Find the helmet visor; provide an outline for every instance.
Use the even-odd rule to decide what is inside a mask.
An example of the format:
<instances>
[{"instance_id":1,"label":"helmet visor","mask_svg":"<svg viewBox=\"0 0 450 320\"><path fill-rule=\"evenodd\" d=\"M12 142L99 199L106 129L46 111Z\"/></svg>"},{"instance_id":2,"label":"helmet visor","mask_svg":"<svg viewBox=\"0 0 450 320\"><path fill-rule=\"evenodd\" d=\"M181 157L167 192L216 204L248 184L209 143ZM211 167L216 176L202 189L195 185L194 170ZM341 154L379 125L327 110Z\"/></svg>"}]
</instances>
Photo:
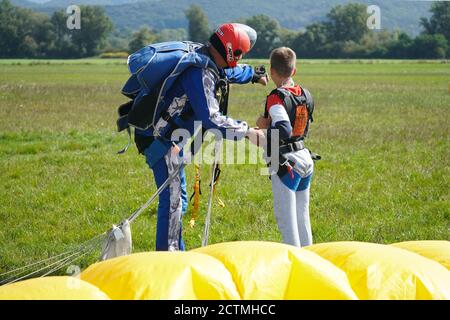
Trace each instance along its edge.
<instances>
[{"instance_id":1,"label":"helmet visor","mask_svg":"<svg viewBox=\"0 0 450 320\"><path fill-rule=\"evenodd\" d=\"M242 50L242 54L245 54L252 49L257 39L257 35L256 31L252 28L246 25L238 23L233 23L233 25L236 31L238 31L240 37L239 38L240 49Z\"/></svg>"}]
</instances>

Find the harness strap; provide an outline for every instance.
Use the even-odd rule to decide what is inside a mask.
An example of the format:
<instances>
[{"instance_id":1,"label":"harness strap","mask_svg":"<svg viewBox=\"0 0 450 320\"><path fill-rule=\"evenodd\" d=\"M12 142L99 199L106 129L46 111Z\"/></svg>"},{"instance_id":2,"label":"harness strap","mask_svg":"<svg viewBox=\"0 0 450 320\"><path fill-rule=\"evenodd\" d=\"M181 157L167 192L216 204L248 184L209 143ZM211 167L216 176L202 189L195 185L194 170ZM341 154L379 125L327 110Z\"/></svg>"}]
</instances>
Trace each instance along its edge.
<instances>
[{"instance_id":1,"label":"harness strap","mask_svg":"<svg viewBox=\"0 0 450 320\"><path fill-rule=\"evenodd\" d=\"M313 122L313 117L314 103L312 97L310 93L306 88L300 87L302 92L301 95L296 95L284 88L277 88L272 91L268 96L275 94L282 100L287 112L292 126L294 131L295 126L298 120L302 118L303 112L297 108L301 106L306 106L307 118L303 118L306 122L301 134L296 136L296 138L305 138L308 134L310 122ZM267 104L267 98L266 101L265 112L264 116L267 118L268 117ZM301 124L301 128L304 126Z\"/></svg>"},{"instance_id":2,"label":"harness strap","mask_svg":"<svg viewBox=\"0 0 450 320\"><path fill-rule=\"evenodd\" d=\"M166 139L170 139L171 136L174 131L180 128L180 126L174 121L172 116L166 111L165 111L161 113L161 118L167 122L170 126L169 130L166 132L165 137ZM189 120L193 115L194 117L194 111L191 109L189 109L184 112L183 112L178 116L182 119L181 120L185 121Z\"/></svg>"},{"instance_id":3,"label":"harness strap","mask_svg":"<svg viewBox=\"0 0 450 320\"><path fill-rule=\"evenodd\" d=\"M286 159L284 156L280 154L280 162L282 162L279 167L277 174L280 178L284 176L285 174L289 173L291 176L291 178L295 178L293 176L292 168L296 165L294 164L296 163L291 160Z\"/></svg>"},{"instance_id":4,"label":"harness strap","mask_svg":"<svg viewBox=\"0 0 450 320\"><path fill-rule=\"evenodd\" d=\"M193 193L190 198L190 202L194 197L193 206L193 207L191 219L189 223L190 227L193 228L195 224L196 218L197 220L199 210L200 202L201 188L200 167L198 164L195 164L195 178L194 189Z\"/></svg>"},{"instance_id":5,"label":"harness strap","mask_svg":"<svg viewBox=\"0 0 450 320\"><path fill-rule=\"evenodd\" d=\"M132 141L131 135L131 131L130 127L128 127L126 128L128 135L128 141L125 147L118 151L117 154L122 154L126 152L130 146Z\"/></svg>"},{"instance_id":6,"label":"harness strap","mask_svg":"<svg viewBox=\"0 0 450 320\"><path fill-rule=\"evenodd\" d=\"M310 152L311 157L314 161L318 161L321 160L321 156L320 155L315 153L311 151Z\"/></svg>"},{"instance_id":7,"label":"harness strap","mask_svg":"<svg viewBox=\"0 0 450 320\"><path fill-rule=\"evenodd\" d=\"M304 141L302 140L299 141L291 142L280 146L279 151L281 155L283 155L287 153L299 151L304 149L305 148Z\"/></svg>"},{"instance_id":8,"label":"harness strap","mask_svg":"<svg viewBox=\"0 0 450 320\"><path fill-rule=\"evenodd\" d=\"M130 146L132 141L131 136L131 130L128 124L128 114L132 107L135 100L131 100L119 106L118 111L119 119L118 117L117 124L117 128L118 132L120 132L126 129L128 134L128 141L126 146L117 152L117 154L122 154L126 152Z\"/></svg>"},{"instance_id":9,"label":"harness strap","mask_svg":"<svg viewBox=\"0 0 450 320\"><path fill-rule=\"evenodd\" d=\"M280 164L277 173L278 176L281 177L288 173L293 176L292 168L295 166L295 162L288 160L285 156L286 153L295 152L301 150L305 148L304 141L300 140L301 141L297 141L282 145L279 150L279 158ZM317 161L321 160L321 156L309 150L312 160ZM267 165L269 168L271 165L271 161Z\"/></svg>"},{"instance_id":10,"label":"harness strap","mask_svg":"<svg viewBox=\"0 0 450 320\"><path fill-rule=\"evenodd\" d=\"M219 109L222 113L223 115L227 115L228 109L229 88L229 83L227 79L225 78L219 78L218 83L217 81L216 89L220 89L220 94Z\"/></svg>"}]
</instances>

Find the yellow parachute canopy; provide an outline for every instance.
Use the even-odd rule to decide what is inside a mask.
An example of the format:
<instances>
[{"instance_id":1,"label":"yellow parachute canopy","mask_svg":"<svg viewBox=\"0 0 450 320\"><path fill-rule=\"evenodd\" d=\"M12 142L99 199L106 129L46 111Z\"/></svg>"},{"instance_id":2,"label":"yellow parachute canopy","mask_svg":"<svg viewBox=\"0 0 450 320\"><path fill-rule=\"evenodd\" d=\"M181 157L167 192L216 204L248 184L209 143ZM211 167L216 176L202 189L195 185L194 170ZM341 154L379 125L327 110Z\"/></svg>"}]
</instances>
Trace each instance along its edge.
<instances>
[{"instance_id":1,"label":"yellow parachute canopy","mask_svg":"<svg viewBox=\"0 0 450 320\"><path fill-rule=\"evenodd\" d=\"M0 287L0 300L109 300L109 298L106 294L96 287L75 277L63 276L58 277L47 277L31 279L6 285Z\"/></svg>"},{"instance_id":2,"label":"yellow parachute canopy","mask_svg":"<svg viewBox=\"0 0 450 320\"><path fill-rule=\"evenodd\" d=\"M216 244L194 250L194 251L209 255L221 261L230 272L238 289L242 299L358 299L351 288L345 273L324 259L306 250L283 244L267 242L233 242Z\"/></svg>"},{"instance_id":3,"label":"yellow parachute canopy","mask_svg":"<svg viewBox=\"0 0 450 320\"><path fill-rule=\"evenodd\" d=\"M212 300L229 299L434 299L450 299L450 272L443 265L448 262L448 241L434 241L410 242L388 245L357 242L344 242L324 243L302 248L298 248L280 243L248 241L216 244L186 252L151 252L132 254L93 264L80 275L80 279L65 276L38 278L6 285L0 287L0 299L208 299Z\"/></svg>"},{"instance_id":4,"label":"yellow parachute canopy","mask_svg":"<svg viewBox=\"0 0 450 320\"><path fill-rule=\"evenodd\" d=\"M212 299L216 300L225 299L240 299L239 295L229 272L219 261L207 255L193 252L148 252L129 255L108 260L92 265L81 274L81 279L87 281L100 288L113 299Z\"/></svg>"},{"instance_id":5,"label":"yellow parachute canopy","mask_svg":"<svg viewBox=\"0 0 450 320\"><path fill-rule=\"evenodd\" d=\"M445 267L434 261L408 251L387 245L357 242L336 242L319 244L307 247L307 249L318 254L346 272L353 289L360 299L450 299L450 273Z\"/></svg>"},{"instance_id":6,"label":"yellow parachute canopy","mask_svg":"<svg viewBox=\"0 0 450 320\"><path fill-rule=\"evenodd\" d=\"M393 246L414 252L427 258L435 261L441 264L449 270L450 270L450 241L426 240L428 241L410 241L391 244Z\"/></svg>"}]
</instances>

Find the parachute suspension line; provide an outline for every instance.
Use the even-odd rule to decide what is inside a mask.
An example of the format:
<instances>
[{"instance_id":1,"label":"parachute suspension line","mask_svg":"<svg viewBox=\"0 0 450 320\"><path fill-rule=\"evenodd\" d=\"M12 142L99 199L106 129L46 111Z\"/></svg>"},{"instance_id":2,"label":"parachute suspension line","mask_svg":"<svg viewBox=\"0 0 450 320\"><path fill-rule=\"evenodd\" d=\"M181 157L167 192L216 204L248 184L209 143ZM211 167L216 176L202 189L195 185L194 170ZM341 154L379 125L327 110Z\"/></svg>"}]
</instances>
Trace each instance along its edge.
<instances>
[{"instance_id":1,"label":"parachute suspension line","mask_svg":"<svg viewBox=\"0 0 450 320\"><path fill-rule=\"evenodd\" d=\"M40 267L36 267L46 262L49 262L57 258L60 258L56 262L64 260L66 257L71 255L76 252L80 252L80 248L91 246L89 244L95 241L99 242L103 240L103 237L107 234L106 233L96 236L89 240L81 244L76 248L72 250L44 259L16 269L5 272L0 275L0 279L9 274L16 274L7 280L13 279L13 278L25 273L29 270L33 270L33 267L38 268ZM2 280L0 283L5 282L6 280ZM54 264L55 262L51 263Z\"/></svg>"},{"instance_id":2,"label":"parachute suspension line","mask_svg":"<svg viewBox=\"0 0 450 320\"><path fill-rule=\"evenodd\" d=\"M39 276L43 277L56 271L61 269L62 268L67 265L69 265L76 260L81 256L84 255L83 251L78 251L74 253L73 253L67 257L52 263L47 266L41 268L30 273L14 279L13 280L8 282L8 284L14 283L27 278L34 275L38 275L39 273L51 268L50 270Z\"/></svg>"},{"instance_id":3,"label":"parachute suspension line","mask_svg":"<svg viewBox=\"0 0 450 320\"><path fill-rule=\"evenodd\" d=\"M94 251L97 246L93 246L84 251L80 251L77 255L70 259L70 257L66 258L65 261L61 261L57 266L40 276L40 277L44 277L52 273L65 267L67 267L71 265L76 261L89 254Z\"/></svg>"},{"instance_id":4,"label":"parachute suspension line","mask_svg":"<svg viewBox=\"0 0 450 320\"><path fill-rule=\"evenodd\" d=\"M96 249L106 236L106 232L92 238L81 244L73 250L30 264L26 266L22 267L0 274L0 279L6 275L10 274L14 274L10 277L0 281L0 285L4 285L16 282L30 277L34 275L38 275L42 272L45 272L39 277L42 277L53 273L71 264L85 255ZM55 260L56 258L60 259Z\"/></svg>"},{"instance_id":5,"label":"parachute suspension line","mask_svg":"<svg viewBox=\"0 0 450 320\"><path fill-rule=\"evenodd\" d=\"M97 236L87 241L83 244L78 247L78 249L72 251L67 254L62 258L47 265L34 270L32 269L27 272L23 271L11 277L0 282L0 285L16 282L23 279L28 278L34 275L37 275L41 272L53 267L51 271L46 272L45 275L52 273L62 268L71 264L76 260L80 258L86 250L90 252L96 248L103 240L105 234L101 234L102 237Z\"/></svg>"},{"instance_id":6,"label":"parachute suspension line","mask_svg":"<svg viewBox=\"0 0 450 320\"><path fill-rule=\"evenodd\" d=\"M24 270L26 270L30 269L34 266L50 261L62 256L66 256L74 252L76 250L71 250L66 252L47 258L48 259L45 259L41 260L19 268L8 271L0 274L0 279L9 274L16 273L17 273L21 274L25 272ZM1 280L0 282L1 284Z\"/></svg>"},{"instance_id":7,"label":"parachute suspension line","mask_svg":"<svg viewBox=\"0 0 450 320\"><path fill-rule=\"evenodd\" d=\"M219 164L219 158L221 150L222 143L222 139L219 140L217 140L215 145L214 152L214 161L212 169L212 174L210 188L210 192L209 196L207 214L206 213L204 232L202 242L202 247L206 246L208 243L211 215L213 198L215 187L217 168Z\"/></svg>"},{"instance_id":8,"label":"parachute suspension line","mask_svg":"<svg viewBox=\"0 0 450 320\"><path fill-rule=\"evenodd\" d=\"M134 221L154 200L164 189L168 187L170 183L174 180L187 163L183 161L176 170L173 171L171 175L169 175L168 179L164 182L150 198L127 219L130 223Z\"/></svg>"}]
</instances>

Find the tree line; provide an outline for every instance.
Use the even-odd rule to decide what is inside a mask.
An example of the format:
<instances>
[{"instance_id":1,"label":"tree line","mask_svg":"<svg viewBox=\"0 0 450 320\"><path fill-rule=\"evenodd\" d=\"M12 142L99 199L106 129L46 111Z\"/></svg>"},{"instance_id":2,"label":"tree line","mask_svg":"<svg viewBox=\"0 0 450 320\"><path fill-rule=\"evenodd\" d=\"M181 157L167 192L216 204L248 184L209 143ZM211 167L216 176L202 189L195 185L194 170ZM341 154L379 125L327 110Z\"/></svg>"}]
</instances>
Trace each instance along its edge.
<instances>
[{"instance_id":1,"label":"tree line","mask_svg":"<svg viewBox=\"0 0 450 320\"><path fill-rule=\"evenodd\" d=\"M29 9L24 8L12 5L9 0L2 0L0 3L0 57L5 58L76 58L94 56L101 50L105 43L106 37L113 29L113 25L109 18L105 15L102 8L97 6L80 6L81 12L81 29L69 29L67 26L68 15L63 11L55 11L50 17L44 14L35 12Z\"/></svg>"},{"instance_id":2,"label":"tree line","mask_svg":"<svg viewBox=\"0 0 450 320\"><path fill-rule=\"evenodd\" d=\"M248 56L254 58L267 58L272 49L279 46L288 46L295 50L299 58L389 58L442 59L450 56L450 2L434 2L431 7L431 15L430 19L422 18L418 25L422 30L421 34L414 38L401 31L369 30L366 24L368 16L365 5L353 3L334 7L328 14L325 21L313 23L300 32L283 28L276 20L264 15L257 15L236 21L252 26L258 32L258 39L255 46ZM10 0L0 0L0 58L77 58L94 56L105 51L124 51L131 53L150 43L171 40L190 40L200 42L206 42L213 31L210 27L207 16L199 6L193 5L184 12L189 23L187 32L182 29L167 29L156 31L143 26L139 31L115 30L111 21L100 6L80 6L81 29L68 29L67 24L68 15L64 10L56 11L50 16L17 6L12 5Z\"/></svg>"},{"instance_id":3,"label":"tree line","mask_svg":"<svg viewBox=\"0 0 450 320\"><path fill-rule=\"evenodd\" d=\"M441 59L450 57L450 2L434 2L430 9L432 16L428 19L422 18L418 25L423 28L422 33L414 38L401 31L378 31L370 30L367 26L368 13L366 5L353 3L345 5L338 5L329 12L325 21L311 24L301 31L295 31L282 28L276 20L264 15L258 15L239 21L254 28L258 34L258 40L248 57L261 58L267 58L273 48L280 46L290 46L300 58L356 58ZM202 42L206 40L209 33L207 19L200 7L195 6L190 8L188 16L189 22L189 32L191 39Z\"/></svg>"}]
</instances>

